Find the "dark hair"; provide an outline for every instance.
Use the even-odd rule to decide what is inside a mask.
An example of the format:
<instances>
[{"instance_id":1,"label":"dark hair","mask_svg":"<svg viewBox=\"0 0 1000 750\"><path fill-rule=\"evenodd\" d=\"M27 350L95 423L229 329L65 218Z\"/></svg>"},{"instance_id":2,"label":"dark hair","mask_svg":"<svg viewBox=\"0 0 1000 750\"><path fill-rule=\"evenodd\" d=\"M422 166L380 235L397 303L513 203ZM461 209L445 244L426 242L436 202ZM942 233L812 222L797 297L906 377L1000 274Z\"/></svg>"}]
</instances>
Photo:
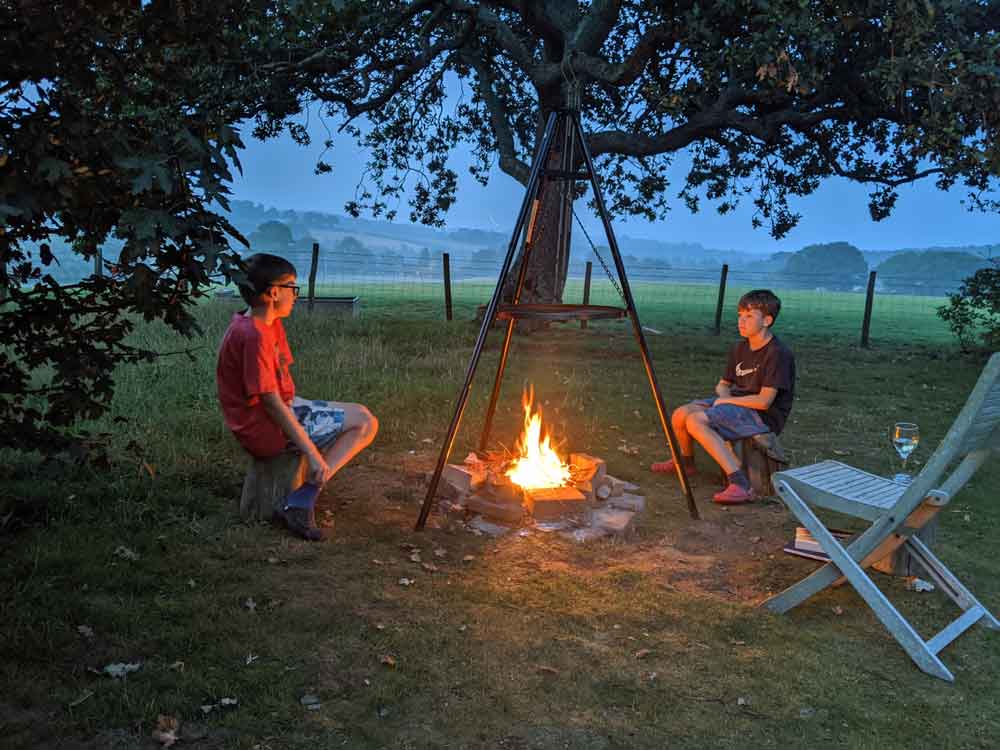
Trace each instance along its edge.
<instances>
[{"instance_id":1,"label":"dark hair","mask_svg":"<svg viewBox=\"0 0 1000 750\"><path fill-rule=\"evenodd\" d=\"M776 320L781 308L781 304L780 300L771 290L763 289L757 289L745 293L738 301L738 309L759 309L763 314L772 316L772 325Z\"/></svg>"},{"instance_id":2,"label":"dark hair","mask_svg":"<svg viewBox=\"0 0 1000 750\"><path fill-rule=\"evenodd\" d=\"M263 253L256 253L245 259L246 273L246 282L239 286L240 295L247 304L252 306L257 303L260 295L283 276L296 275L296 270L293 264L286 259L275 255Z\"/></svg>"}]
</instances>

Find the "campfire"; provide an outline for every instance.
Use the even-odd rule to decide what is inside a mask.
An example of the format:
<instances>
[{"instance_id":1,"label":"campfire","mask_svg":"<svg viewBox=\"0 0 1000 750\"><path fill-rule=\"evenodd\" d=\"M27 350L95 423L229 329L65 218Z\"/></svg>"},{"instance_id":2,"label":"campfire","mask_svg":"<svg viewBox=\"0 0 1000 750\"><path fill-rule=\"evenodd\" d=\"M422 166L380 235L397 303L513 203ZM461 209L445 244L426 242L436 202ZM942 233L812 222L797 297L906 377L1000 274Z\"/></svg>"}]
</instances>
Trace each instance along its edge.
<instances>
[{"instance_id":1,"label":"campfire","mask_svg":"<svg viewBox=\"0 0 1000 750\"><path fill-rule=\"evenodd\" d=\"M524 412L524 430L517 444L520 454L514 458L509 469L505 473L511 482L526 490L542 489L562 487L570 482L570 468L550 445L550 436L544 432L542 425L542 413L540 408L533 412L534 391L532 386L522 395L522 405Z\"/></svg>"},{"instance_id":2,"label":"campfire","mask_svg":"<svg viewBox=\"0 0 1000 750\"><path fill-rule=\"evenodd\" d=\"M623 534L631 529L634 516L644 509L644 498L634 494L638 486L608 475L605 461L585 453L570 453L567 460L561 455L545 425L541 408L535 402L534 388L529 386L522 395L523 425L513 455L508 449L469 454L461 465L447 464L442 475L446 488L447 508L475 516L473 521L481 516L508 524L521 524L526 520L566 528L574 528L574 539L592 538L609 533Z\"/></svg>"}]
</instances>

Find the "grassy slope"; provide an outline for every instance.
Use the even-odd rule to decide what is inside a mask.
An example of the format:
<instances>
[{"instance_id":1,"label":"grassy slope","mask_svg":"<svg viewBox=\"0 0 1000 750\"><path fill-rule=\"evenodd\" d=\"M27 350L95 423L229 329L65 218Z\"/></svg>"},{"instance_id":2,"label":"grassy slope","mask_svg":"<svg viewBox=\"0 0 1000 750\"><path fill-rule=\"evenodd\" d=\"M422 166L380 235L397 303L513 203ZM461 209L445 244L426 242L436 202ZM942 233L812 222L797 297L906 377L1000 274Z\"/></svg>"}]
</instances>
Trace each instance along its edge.
<instances>
[{"instance_id":1,"label":"grassy slope","mask_svg":"<svg viewBox=\"0 0 1000 750\"><path fill-rule=\"evenodd\" d=\"M204 309L206 335L193 363L174 358L122 373L115 411L133 417L117 441L137 440L150 470L126 453L110 471L77 471L4 461L0 497L21 498L49 522L4 538L0 564L0 732L11 747L141 745L161 712L206 731L202 746L287 747L527 747L989 747L1000 731L994 688L1000 664L997 634L975 629L944 653L958 680L950 686L919 673L849 589L827 593L786 618L766 615L751 605L811 569L776 550L794 524L776 504L759 504L728 515L706 505L712 482L695 485L707 521L690 523L672 480L650 478L644 467L663 451L640 362L625 326L604 323L585 333L571 327L516 341L495 434L510 439L517 430L520 383L532 380L559 435L608 458L615 475L640 480L652 506L636 541L578 546L545 535L478 538L441 520L423 535L411 532L437 442L444 431L475 333L468 323L439 324L374 317L354 322L299 317L290 324L301 392L368 403L381 420L382 430L374 448L334 482L322 501L337 514L338 533L331 544L312 546L236 520L235 507L245 459L219 423L213 391L214 350L230 310L219 302ZM840 451L850 462L881 473L894 469L886 429L896 419L910 418L924 429L917 459L929 456L976 378L982 362L921 345L886 344L870 352L847 346L854 323L827 312L807 320L790 306L779 326L799 357L799 395L785 441L799 464ZM988 551L1000 523L992 493L999 471L985 468L944 515L939 552L995 612L1000 606L997 563ZM650 337L661 385L672 404L704 393L716 379L729 341L669 323L666 300L658 321L668 334ZM909 593L889 583L925 633L941 626L950 610L939 595ZM763 530L750 579L717 565L752 525ZM487 355L455 454L473 443L496 356ZM140 660L143 669L122 682L92 674L110 662ZM409 543L440 568L432 575L409 561ZM164 350L178 344L155 326L142 333ZM239 706L203 715L199 706L236 696ZM322 709L307 713L298 700L307 693L320 697ZM641 449L635 457L616 451L622 439ZM136 562L115 555L120 544L140 554ZM77 633L78 624L94 628L92 640Z\"/></svg>"}]
</instances>

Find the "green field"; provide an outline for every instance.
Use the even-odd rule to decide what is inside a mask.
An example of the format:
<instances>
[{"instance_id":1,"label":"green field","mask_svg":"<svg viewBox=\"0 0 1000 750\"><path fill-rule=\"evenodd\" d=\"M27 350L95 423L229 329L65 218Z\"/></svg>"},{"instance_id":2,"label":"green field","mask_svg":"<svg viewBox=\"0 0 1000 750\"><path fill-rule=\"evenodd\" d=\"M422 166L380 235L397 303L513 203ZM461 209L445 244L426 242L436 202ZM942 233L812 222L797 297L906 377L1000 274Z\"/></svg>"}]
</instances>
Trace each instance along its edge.
<instances>
[{"instance_id":1,"label":"green field","mask_svg":"<svg viewBox=\"0 0 1000 750\"><path fill-rule=\"evenodd\" d=\"M849 587L823 594L786 617L771 616L756 605L807 573L814 564L780 553L796 524L773 500L725 510L708 502L718 483L704 455L694 489L704 520L690 521L674 480L646 470L665 451L633 338L624 324L565 325L515 339L494 436L509 445L519 429L521 385L531 381L562 447L603 455L614 475L640 483L650 505L635 539L582 544L539 533L475 536L456 519L435 514L422 534L411 530L477 334L471 311L488 296L491 285L459 286L459 319L446 325L437 293L416 301L385 286L366 294L361 319L295 315L288 323L300 393L368 404L382 425L374 446L332 481L319 503L336 517L336 535L325 545L309 545L266 526L241 524L235 509L247 460L221 424L214 393L215 349L236 303L216 299L199 310L206 335L187 344L159 325L143 326L135 339L163 351L193 346L193 361L179 356L121 371L113 413L93 427L114 433L112 466L82 467L10 454L0 463L0 735L3 747L145 748L160 714L180 719L183 748L703 748L707 747L990 748L1000 734L995 685L1000 669L1000 635L976 627L942 653L957 679L951 686L920 673ZM898 469L886 432L896 419L917 421L924 437L913 462L925 461L959 409L983 364L982 356L962 355L931 313L876 308L870 351L855 346L860 318L854 303L834 294L788 295L778 329L796 350L798 398L783 440L796 465L834 456L880 474ZM718 378L732 335L711 336L714 290L635 286L645 324L660 383L671 406L707 393ZM935 549L995 613L1000 607L1000 567L992 551L1000 526L995 462L982 470L944 513ZM942 595L905 591L900 580L882 581L925 636L952 618L952 607ZM496 360L493 336L454 453L460 457L475 442ZM99 673L113 662L142 665L122 680ZM415 549L436 571L410 560Z\"/></svg>"},{"instance_id":2,"label":"green field","mask_svg":"<svg viewBox=\"0 0 1000 750\"><path fill-rule=\"evenodd\" d=\"M783 306L777 330L795 339L834 340L840 343L856 343L860 341L865 299L864 293L786 289L776 286L774 290L782 300ZM703 334L714 327L718 290L717 285L639 281L631 285L643 325L675 334ZM409 279L387 279L367 281L350 280L318 286L317 295L333 296L358 295L366 316L381 318L444 319L444 292L440 281L417 283ZM954 346L954 336L935 312L938 307L947 303L947 298L909 295L875 294L869 339L874 343ZM453 309L456 318L468 320L474 316L477 307L489 301L495 285L491 280L454 282L453 287ZM741 294L753 287L744 283L730 283L727 288L722 330L736 332L736 302ZM622 306L620 298L606 278L599 278L595 273L590 302L594 304ZM577 302L582 300L583 282L572 278L567 284L564 300Z\"/></svg>"}]
</instances>

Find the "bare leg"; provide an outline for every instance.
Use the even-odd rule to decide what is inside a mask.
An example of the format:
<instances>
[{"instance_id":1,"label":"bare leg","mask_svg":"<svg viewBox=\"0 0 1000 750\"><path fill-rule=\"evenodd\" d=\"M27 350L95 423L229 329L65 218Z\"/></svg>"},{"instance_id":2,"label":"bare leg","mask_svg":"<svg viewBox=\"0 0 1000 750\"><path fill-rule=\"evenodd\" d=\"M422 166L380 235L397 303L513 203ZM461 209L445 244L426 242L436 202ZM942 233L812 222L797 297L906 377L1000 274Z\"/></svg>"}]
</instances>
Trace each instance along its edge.
<instances>
[{"instance_id":1,"label":"bare leg","mask_svg":"<svg viewBox=\"0 0 1000 750\"><path fill-rule=\"evenodd\" d=\"M693 448L692 437L687 427L687 421L690 415L700 412L704 412L706 408L704 405L692 402L679 407L672 413L671 419L673 428L678 441L678 446L681 454L686 457L693 457Z\"/></svg>"},{"instance_id":2,"label":"bare leg","mask_svg":"<svg viewBox=\"0 0 1000 750\"><path fill-rule=\"evenodd\" d=\"M330 405L344 410L345 414L344 427L337 439L323 451L324 457L330 469L325 481L328 481L354 457L373 441L378 431L379 424L377 419L364 405L330 401Z\"/></svg>"},{"instance_id":3,"label":"bare leg","mask_svg":"<svg viewBox=\"0 0 1000 750\"><path fill-rule=\"evenodd\" d=\"M738 471L741 467L740 461L724 439L712 429L704 410L689 413L685 423L686 434L693 438L700 444L728 475Z\"/></svg>"}]
</instances>

